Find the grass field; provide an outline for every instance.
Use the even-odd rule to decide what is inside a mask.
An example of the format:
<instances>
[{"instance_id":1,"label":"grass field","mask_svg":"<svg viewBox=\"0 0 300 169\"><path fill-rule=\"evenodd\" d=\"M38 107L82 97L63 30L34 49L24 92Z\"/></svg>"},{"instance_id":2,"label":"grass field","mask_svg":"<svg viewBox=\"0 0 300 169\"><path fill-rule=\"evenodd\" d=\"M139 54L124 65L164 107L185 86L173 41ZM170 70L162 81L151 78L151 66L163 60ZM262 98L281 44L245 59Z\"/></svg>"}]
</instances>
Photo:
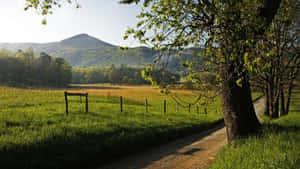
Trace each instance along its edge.
<instances>
[{"instance_id":1,"label":"grass field","mask_svg":"<svg viewBox=\"0 0 300 169\"><path fill-rule=\"evenodd\" d=\"M288 115L275 120L271 120L264 117L265 123L263 126L263 133L261 137L254 137L237 141L232 146L227 146L224 150L220 152L216 159L211 165L208 169L234 169L232 168L241 169L300 169L300 90L296 90L293 94L290 111Z\"/></svg>"},{"instance_id":2,"label":"grass field","mask_svg":"<svg viewBox=\"0 0 300 169\"><path fill-rule=\"evenodd\" d=\"M35 90L0 87L0 168L6 169L13 168L47 168L51 169L60 168L91 168L117 157L136 151L142 151L147 147L167 142L171 140L194 132L198 132L206 129L222 119L220 103L219 99L212 103L206 106L208 113L207 115L203 113L204 106L200 107L200 112L198 115L194 106L189 114L187 109L180 108L177 114L176 109L175 102L166 96L161 96L156 88L145 86L138 87L130 86L94 86L87 89L74 89L68 90L74 92L89 92L89 112L85 115L84 103L80 103L80 98L71 96L69 108L70 113L68 117L65 114L65 107L63 90ZM195 93L191 91L181 90L176 92L182 99L190 101L196 99ZM120 114L119 101L119 95L124 96L124 112ZM149 104L149 112L145 113L144 101L147 96ZM163 113L163 100L167 99L167 113Z\"/></svg>"}]
</instances>

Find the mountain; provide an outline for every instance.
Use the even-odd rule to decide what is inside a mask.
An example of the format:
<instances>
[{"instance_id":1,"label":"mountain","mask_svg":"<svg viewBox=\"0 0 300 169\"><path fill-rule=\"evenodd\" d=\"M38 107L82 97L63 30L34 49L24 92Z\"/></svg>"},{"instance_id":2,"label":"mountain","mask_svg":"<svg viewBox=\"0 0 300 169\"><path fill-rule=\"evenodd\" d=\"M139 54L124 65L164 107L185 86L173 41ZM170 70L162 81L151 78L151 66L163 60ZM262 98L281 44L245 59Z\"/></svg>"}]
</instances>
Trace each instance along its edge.
<instances>
[{"instance_id":1,"label":"mountain","mask_svg":"<svg viewBox=\"0 0 300 169\"><path fill-rule=\"evenodd\" d=\"M93 48L110 47L114 47L114 46L108 43L102 41L96 38L92 37L87 34L80 34L75 36L74 36L70 38L63 40L60 42L61 46L65 47L78 48Z\"/></svg>"},{"instance_id":2,"label":"mountain","mask_svg":"<svg viewBox=\"0 0 300 169\"><path fill-rule=\"evenodd\" d=\"M65 59L73 66L83 67L96 66L107 66L112 64L117 65L125 64L126 65L137 66L146 65L152 63L156 52L155 52L149 48L144 47L130 48L127 50L120 50L117 46L107 43L89 35L85 34L81 34L65 39L59 42L45 43L0 43L0 48L9 50L13 51L24 50L31 48L35 51L36 54L43 52L55 57L61 57Z\"/></svg>"},{"instance_id":3,"label":"mountain","mask_svg":"<svg viewBox=\"0 0 300 169\"><path fill-rule=\"evenodd\" d=\"M54 57L61 57L65 59L73 66L81 67L98 66L108 66L113 64L117 66L122 64L126 65L135 66L141 66L153 63L155 59L157 52L151 49L146 47L142 47L130 48L127 50L120 50L117 46L107 43L89 35L85 34L81 34L68 38L58 42L46 43L0 43L0 49L2 48L13 51L24 50L31 48L38 54L44 52ZM179 66L179 62L177 58L173 58L173 60L171 60L172 66Z\"/></svg>"}]
</instances>

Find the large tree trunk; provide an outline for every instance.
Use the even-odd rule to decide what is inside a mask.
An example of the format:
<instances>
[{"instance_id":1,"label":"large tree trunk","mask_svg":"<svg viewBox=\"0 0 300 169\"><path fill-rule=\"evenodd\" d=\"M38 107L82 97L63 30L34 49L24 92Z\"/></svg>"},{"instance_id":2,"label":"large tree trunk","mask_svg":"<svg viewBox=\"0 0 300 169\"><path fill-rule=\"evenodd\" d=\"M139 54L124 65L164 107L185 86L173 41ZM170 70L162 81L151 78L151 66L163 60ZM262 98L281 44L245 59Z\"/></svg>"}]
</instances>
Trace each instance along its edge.
<instances>
[{"instance_id":1,"label":"large tree trunk","mask_svg":"<svg viewBox=\"0 0 300 169\"><path fill-rule=\"evenodd\" d=\"M242 86L237 85L236 80L237 79L231 78L223 81L222 86L222 102L224 117L227 133L228 142L230 143L233 140L245 136L247 136L252 133L256 133L260 127L260 124L255 114L255 113L252 101L251 94L250 86L247 75L244 75L242 82Z\"/></svg>"}]
</instances>

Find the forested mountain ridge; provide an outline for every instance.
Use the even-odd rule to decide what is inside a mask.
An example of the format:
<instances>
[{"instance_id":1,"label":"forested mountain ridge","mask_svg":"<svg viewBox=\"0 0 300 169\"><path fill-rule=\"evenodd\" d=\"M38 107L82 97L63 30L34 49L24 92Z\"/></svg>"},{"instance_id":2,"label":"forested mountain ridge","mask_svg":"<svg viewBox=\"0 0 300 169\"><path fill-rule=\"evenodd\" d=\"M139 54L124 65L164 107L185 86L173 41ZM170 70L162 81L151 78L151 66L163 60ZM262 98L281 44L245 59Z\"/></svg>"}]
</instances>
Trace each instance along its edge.
<instances>
[{"instance_id":1,"label":"forested mountain ridge","mask_svg":"<svg viewBox=\"0 0 300 169\"><path fill-rule=\"evenodd\" d=\"M46 53L52 57L63 58L69 62L71 66L76 67L106 66L114 65L117 66L123 65L134 66L144 66L149 64L153 64L157 56L157 52L147 47L140 47L130 48L126 50L122 50L117 46L107 43L89 35L85 34L80 34L75 36L68 38L58 42L44 43L0 43L0 49L5 49L16 52L19 50L23 50L24 51L29 48L33 49L36 55L38 55L42 52ZM186 51L181 60L173 56L169 59L169 63L168 67L174 70L178 70L182 69L180 65L180 61L190 60L192 57L198 55L190 51L196 49L191 49Z\"/></svg>"},{"instance_id":2,"label":"forested mountain ridge","mask_svg":"<svg viewBox=\"0 0 300 169\"><path fill-rule=\"evenodd\" d=\"M96 38L90 36L86 34L80 34L58 42L46 43L0 43L0 48L6 49L12 51L25 50L29 48L33 49L37 55L42 52L44 52L54 57L60 57L65 59L69 62L71 66L83 67L96 66L107 66L112 64L116 65L120 65L122 64L126 65L139 66L146 65L152 63L155 57L156 52L151 49L146 47L142 47L130 48L127 50L121 50L116 46L102 41Z\"/></svg>"}]
</instances>

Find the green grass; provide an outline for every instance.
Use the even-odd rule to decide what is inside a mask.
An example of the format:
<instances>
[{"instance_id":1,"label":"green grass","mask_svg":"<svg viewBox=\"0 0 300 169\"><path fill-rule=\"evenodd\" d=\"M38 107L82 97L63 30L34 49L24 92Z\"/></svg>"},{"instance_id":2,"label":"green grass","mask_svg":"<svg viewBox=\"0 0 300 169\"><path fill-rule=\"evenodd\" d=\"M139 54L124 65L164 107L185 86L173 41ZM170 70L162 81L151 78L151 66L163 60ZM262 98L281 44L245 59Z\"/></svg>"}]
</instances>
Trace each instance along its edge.
<instances>
[{"instance_id":1,"label":"green grass","mask_svg":"<svg viewBox=\"0 0 300 169\"><path fill-rule=\"evenodd\" d=\"M294 92L289 115L280 118L275 120L271 120L265 121L265 124L263 126L263 133L261 137L252 137L247 139L243 139L235 142L230 146L226 146L218 155L215 161L210 165L209 169L300 169L300 100L300 90Z\"/></svg>"},{"instance_id":2,"label":"green grass","mask_svg":"<svg viewBox=\"0 0 300 169\"><path fill-rule=\"evenodd\" d=\"M253 92L252 95L252 100L255 101L259 99L263 96L263 94L259 92Z\"/></svg>"},{"instance_id":3,"label":"green grass","mask_svg":"<svg viewBox=\"0 0 300 169\"><path fill-rule=\"evenodd\" d=\"M200 114L196 114L195 107L192 107L192 112L188 114L187 109L182 108L176 114L175 102L166 97L150 95L149 100L149 113L145 113L144 103L144 99L133 99L125 98L124 103L124 108L125 112L120 113L119 108L119 98L113 96L89 95L89 113L85 115L84 103L81 103L79 97L70 97L70 113L68 117L65 114L65 108L63 91L43 90L30 90L0 87L0 168L6 169L13 168L23 169L30 168L43 168L47 169L70 168L74 169L79 168L92 168L108 161L114 157L119 157L135 151L141 151L154 145L161 144L182 136L207 129L223 118L221 113L216 113L221 111L219 99L212 103L206 106L208 111L207 116L203 112L204 107L200 107ZM167 99L168 109L166 115L162 111L162 104L163 99ZM190 95L184 93L180 95L187 100L192 100Z\"/></svg>"}]
</instances>

